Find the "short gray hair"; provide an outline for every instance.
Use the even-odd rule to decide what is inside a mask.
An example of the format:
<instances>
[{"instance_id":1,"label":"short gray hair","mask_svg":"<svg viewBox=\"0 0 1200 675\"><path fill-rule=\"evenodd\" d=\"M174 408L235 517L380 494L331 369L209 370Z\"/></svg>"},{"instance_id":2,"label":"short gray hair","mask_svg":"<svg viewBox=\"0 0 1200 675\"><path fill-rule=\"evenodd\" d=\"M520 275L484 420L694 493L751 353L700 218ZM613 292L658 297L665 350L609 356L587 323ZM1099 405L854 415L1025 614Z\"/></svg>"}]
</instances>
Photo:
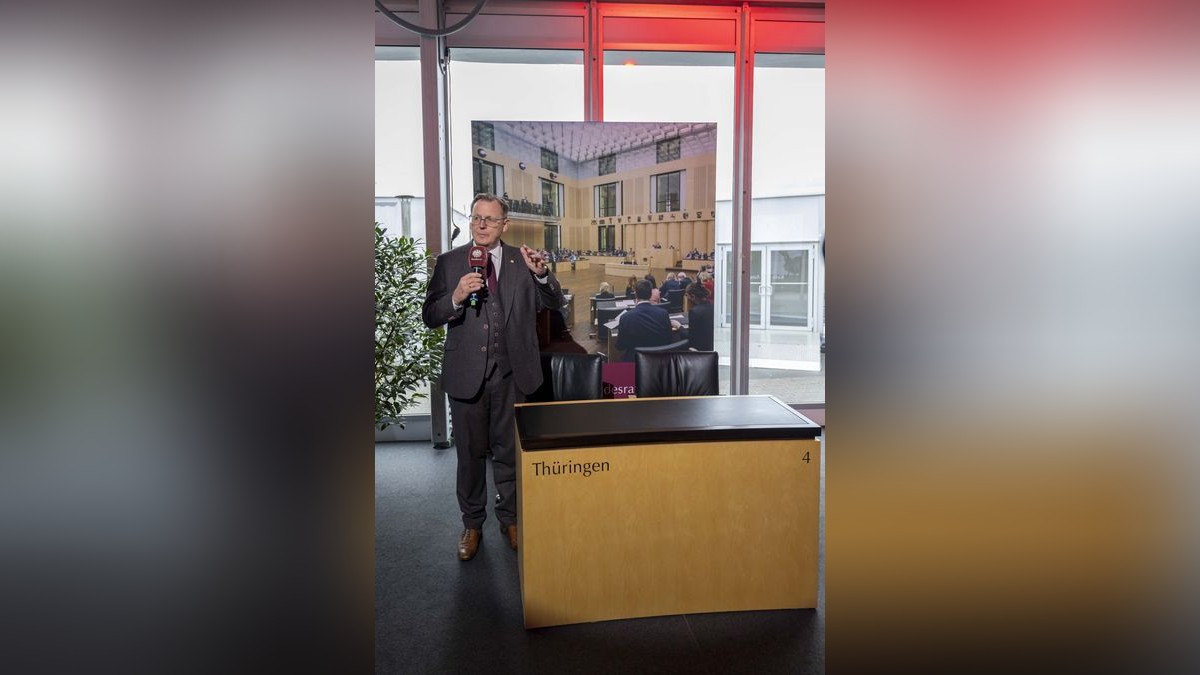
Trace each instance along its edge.
<instances>
[{"instance_id":1,"label":"short gray hair","mask_svg":"<svg viewBox=\"0 0 1200 675\"><path fill-rule=\"evenodd\" d=\"M499 204L501 208L503 218L508 218L508 205L505 200L491 193L480 193L475 195L471 203L470 208L472 212L476 203L481 201L488 202L493 202Z\"/></svg>"}]
</instances>

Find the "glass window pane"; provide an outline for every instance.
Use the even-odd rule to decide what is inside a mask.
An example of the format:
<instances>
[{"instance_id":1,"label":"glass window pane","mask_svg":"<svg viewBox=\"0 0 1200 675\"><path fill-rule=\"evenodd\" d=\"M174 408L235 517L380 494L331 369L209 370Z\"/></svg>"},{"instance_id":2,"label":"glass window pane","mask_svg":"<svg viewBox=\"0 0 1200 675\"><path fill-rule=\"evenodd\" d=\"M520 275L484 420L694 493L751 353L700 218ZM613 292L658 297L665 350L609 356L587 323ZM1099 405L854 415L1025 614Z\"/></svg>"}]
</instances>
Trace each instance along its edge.
<instances>
[{"instance_id":1,"label":"glass window pane","mask_svg":"<svg viewBox=\"0 0 1200 675\"><path fill-rule=\"evenodd\" d=\"M617 183L610 183L596 186L597 202L596 217L609 217L618 215L617 200Z\"/></svg>"},{"instance_id":2,"label":"glass window pane","mask_svg":"<svg viewBox=\"0 0 1200 675\"><path fill-rule=\"evenodd\" d=\"M680 139L676 138L659 141L656 146L656 159L658 163L662 163L680 159Z\"/></svg>"},{"instance_id":3,"label":"glass window pane","mask_svg":"<svg viewBox=\"0 0 1200 675\"><path fill-rule=\"evenodd\" d=\"M375 66L375 219L385 227L391 236L412 236L422 242L425 238L424 192L421 121L422 117L420 101L413 93L420 90L419 50L414 47L377 47ZM404 413L413 416L430 415L429 388L427 384L420 389L427 394Z\"/></svg>"},{"instance_id":4,"label":"glass window pane","mask_svg":"<svg viewBox=\"0 0 1200 675\"><path fill-rule=\"evenodd\" d=\"M799 250L771 250L770 261L772 273L770 303L770 322L773 327L782 326L791 326L801 328L809 328L810 314L809 250L804 249Z\"/></svg>"},{"instance_id":5,"label":"glass window pane","mask_svg":"<svg viewBox=\"0 0 1200 675\"><path fill-rule=\"evenodd\" d=\"M375 80L375 195L380 196L411 195L417 198L423 197L424 179L421 145L421 106L419 97L413 96L413 91L419 91L420 79L419 50L414 47L376 48ZM419 227L423 233L423 219Z\"/></svg>"},{"instance_id":6,"label":"glass window pane","mask_svg":"<svg viewBox=\"0 0 1200 675\"><path fill-rule=\"evenodd\" d=\"M668 122L692 121L717 122L717 150L716 201L729 201L732 187L732 164L734 103L734 55L729 53L606 51L604 57L604 117L605 121Z\"/></svg>"},{"instance_id":7,"label":"glass window pane","mask_svg":"<svg viewBox=\"0 0 1200 675\"><path fill-rule=\"evenodd\" d=\"M502 167L490 162L476 159L472 161L474 165L473 180L473 192L477 194L484 193L499 195L504 194L503 176Z\"/></svg>"},{"instance_id":8,"label":"glass window pane","mask_svg":"<svg viewBox=\"0 0 1200 675\"><path fill-rule=\"evenodd\" d=\"M465 244L470 235L465 218L475 191L471 163L466 161L472 150L471 135L473 121L515 120L582 121L584 117L584 76L582 51L455 48L451 50L449 71L452 203L460 233L451 246ZM530 245L537 245L544 240L540 221L531 218L526 224L512 224L506 239L522 238ZM528 190L529 200L540 206L540 187L535 180L526 185L511 182L521 177L501 172L496 181L501 191ZM538 167L532 162L525 173L526 181ZM420 85L415 85L407 93L411 98Z\"/></svg>"},{"instance_id":9,"label":"glass window pane","mask_svg":"<svg viewBox=\"0 0 1200 675\"><path fill-rule=\"evenodd\" d=\"M679 214L682 221L692 223L691 239L682 254L696 256L680 261L694 280L701 265L714 265L717 242L731 240L728 222L722 223L721 203L731 199L734 102L734 55L730 53L676 52L638 52L609 50L604 53L604 120L609 121L650 122L715 122L717 126L715 175L704 175L698 171L686 171L676 174L675 180L654 178L641 183L649 193L625 195L625 204L649 203L656 213L685 210ZM722 356L721 391L730 392L728 368L729 324L715 326L714 347ZM718 275L713 278L716 310L719 314L724 306L721 291L729 286ZM694 195L695 185L713 190L711 195ZM670 163L657 167L659 172L670 173ZM627 208L622 213L636 218L637 214ZM689 154L686 148L680 148L684 159ZM654 270L660 280L665 270ZM641 258L645 252L638 250L636 257Z\"/></svg>"},{"instance_id":10,"label":"glass window pane","mask_svg":"<svg viewBox=\"0 0 1200 675\"><path fill-rule=\"evenodd\" d=\"M825 401L824 355L821 348L824 331L824 267L818 245L824 233L825 153L825 80L824 57L812 55L778 55L756 54L753 146L752 245L765 253L762 283L753 292L761 293L760 318L751 329L750 393L773 394L790 403L816 403Z\"/></svg>"},{"instance_id":11,"label":"glass window pane","mask_svg":"<svg viewBox=\"0 0 1200 675\"><path fill-rule=\"evenodd\" d=\"M666 174L661 174L654 177L655 207L655 212L668 212L681 210L682 198L681 192L682 178L682 172L673 172Z\"/></svg>"},{"instance_id":12,"label":"glass window pane","mask_svg":"<svg viewBox=\"0 0 1200 675\"><path fill-rule=\"evenodd\" d=\"M559 171L558 155L553 151L542 147L541 152L541 167L550 171L555 172Z\"/></svg>"},{"instance_id":13,"label":"glass window pane","mask_svg":"<svg viewBox=\"0 0 1200 675\"><path fill-rule=\"evenodd\" d=\"M563 188L562 184L544 179L540 179L542 196L541 203L541 214L550 217L561 217L562 213L561 206L561 200Z\"/></svg>"}]
</instances>

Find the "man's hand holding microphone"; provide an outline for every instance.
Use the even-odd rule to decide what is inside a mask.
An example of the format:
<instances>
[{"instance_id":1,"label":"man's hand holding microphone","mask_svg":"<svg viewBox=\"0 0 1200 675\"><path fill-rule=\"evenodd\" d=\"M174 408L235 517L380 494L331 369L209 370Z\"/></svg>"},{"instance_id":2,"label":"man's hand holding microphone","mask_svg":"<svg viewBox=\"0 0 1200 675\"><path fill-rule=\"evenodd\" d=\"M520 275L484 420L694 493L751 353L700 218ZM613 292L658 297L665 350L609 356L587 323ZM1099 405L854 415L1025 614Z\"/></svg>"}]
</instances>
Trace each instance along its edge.
<instances>
[{"instance_id":1,"label":"man's hand holding microphone","mask_svg":"<svg viewBox=\"0 0 1200 675\"><path fill-rule=\"evenodd\" d=\"M468 303L471 307L477 307L480 297L480 291L484 286L485 282L483 274L486 269L489 254L486 248L482 246L476 245L469 248L468 259L471 266L471 271L460 278L459 282L452 295L453 304L460 306Z\"/></svg>"},{"instance_id":2,"label":"man's hand holding microphone","mask_svg":"<svg viewBox=\"0 0 1200 675\"><path fill-rule=\"evenodd\" d=\"M471 267L471 271L461 277L452 295L452 300L456 306L468 305L477 308L479 300L486 296L480 292L485 286L485 273L489 255L488 250L484 246L475 245L468 250L468 257ZM522 246L520 250L526 266L534 275L540 278L546 277L549 271L546 262L538 251L527 246Z\"/></svg>"}]
</instances>

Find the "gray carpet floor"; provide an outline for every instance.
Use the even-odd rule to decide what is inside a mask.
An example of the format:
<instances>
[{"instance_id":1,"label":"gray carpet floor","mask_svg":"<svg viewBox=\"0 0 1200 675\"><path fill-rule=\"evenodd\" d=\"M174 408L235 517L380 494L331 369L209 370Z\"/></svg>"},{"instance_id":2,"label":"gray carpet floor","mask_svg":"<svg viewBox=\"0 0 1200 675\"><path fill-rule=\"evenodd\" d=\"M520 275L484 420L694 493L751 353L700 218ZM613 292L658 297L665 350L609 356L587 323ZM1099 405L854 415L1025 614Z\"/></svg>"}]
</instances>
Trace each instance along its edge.
<instances>
[{"instance_id":1,"label":"gray carpet floor","mask_svg":"<svg viewBox=\"0 0 1200 675\"><path fill-rule=\"evenodd\" d=\"M479 553L473 561L459 562L455 549L462 526L454 494L455 451L434 449L429 442L376 444L376 673L824 673L824 501L822 497L820 599L818 609L680 615L525 630L523 626L516 553L507 547L490 508Z\"/></svg>"}]
</instances>

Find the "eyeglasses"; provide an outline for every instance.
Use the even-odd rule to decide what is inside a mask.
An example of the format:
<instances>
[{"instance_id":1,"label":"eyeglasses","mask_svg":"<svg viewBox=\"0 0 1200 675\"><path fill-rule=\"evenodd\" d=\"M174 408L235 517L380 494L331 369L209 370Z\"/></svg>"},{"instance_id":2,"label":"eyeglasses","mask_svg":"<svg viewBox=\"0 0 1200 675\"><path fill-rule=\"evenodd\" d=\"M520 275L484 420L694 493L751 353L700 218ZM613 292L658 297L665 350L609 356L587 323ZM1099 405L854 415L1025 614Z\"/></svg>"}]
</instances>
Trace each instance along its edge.
<instances>
[{"instance_id":1,"label":"eyeglasses","mask_svg":"<svg viewBox=\"0 0 1200 675\"><path fill-rule=\"evenodd\" d=\"M476 215L472 215L469 220L472 225L477 225L482 222L489 226L497 225L508 219L505 218L497 218L489 216L483 217Z\"/></svg>"}]
</instances>

